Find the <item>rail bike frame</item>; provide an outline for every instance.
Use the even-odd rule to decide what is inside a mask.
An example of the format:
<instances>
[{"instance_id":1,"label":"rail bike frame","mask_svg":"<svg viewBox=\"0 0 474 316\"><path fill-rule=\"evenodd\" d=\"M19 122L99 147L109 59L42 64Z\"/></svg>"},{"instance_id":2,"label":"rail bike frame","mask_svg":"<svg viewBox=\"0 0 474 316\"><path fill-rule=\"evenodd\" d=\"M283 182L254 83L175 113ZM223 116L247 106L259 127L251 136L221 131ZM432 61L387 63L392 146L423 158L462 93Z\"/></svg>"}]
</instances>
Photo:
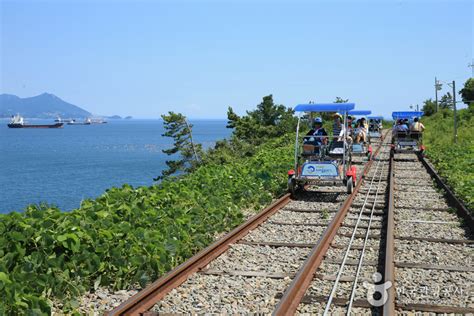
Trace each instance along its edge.
<instances>
[{"instance_id":1,"label":"rail bike frame","mask_svg":"<svg viewBox=\"0 0 474 316\"><path fill-rule=\"evenodd\" d=\"M422 132L411 132L409 131L405 133L403 132L393 132L393 142L392 147L395 153L412 152L417 152L422 154L425 148L422 143ZM397 120L402 119L408 119L411 124L415 117L421 117L424 113L420 111L408 111L406 112L393 112L392 117L394 121L394 127L396 126Z\"/></svg>"},{"instance_id":2,"label":"rail bike frame","mask_svg":"<svg viewBox=\"0 0 474 316\"><path fill-rule=\"evenodd\" d=\"M348 149L347 136L348 127L347 124L347 112L355 107L355 103L327 103L325 104L300 104L295 107L295 112L298 112L298 121L297 125L294 155L295 162L294 169L288 170L288 189L294 198L297 192L304 190L305 186L310 185L328 186L329 185L343 185L347 187L347 192L352 193L354 187L357 179L355 167L351 165L350 153ZM340 147L333 148L331 153L331 146L319 146L317 154L306 153L301 150L303 144L300 145L300 135L299 135L302 118L301 112L311 113L320 112L338 112L343 114L344 122L344 132L342 146L342 153L336 152ZM322 138L319 136L306 136L309 137ZM339 170L342 165L342 172Z\"/></svg>"}]
</instances>

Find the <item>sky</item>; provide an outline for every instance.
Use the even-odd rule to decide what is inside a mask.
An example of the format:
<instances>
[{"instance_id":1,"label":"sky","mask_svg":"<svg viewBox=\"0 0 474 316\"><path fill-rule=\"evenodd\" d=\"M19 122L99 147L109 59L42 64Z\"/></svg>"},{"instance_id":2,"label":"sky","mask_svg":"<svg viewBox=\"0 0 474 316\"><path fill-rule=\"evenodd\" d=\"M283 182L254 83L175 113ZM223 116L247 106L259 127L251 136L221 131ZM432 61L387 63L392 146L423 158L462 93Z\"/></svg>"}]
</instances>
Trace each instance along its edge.
<instances>
[{"instance_id":1,"label":"sky","mask_svg":"<svg viewBox=\"0 0 474 316\"><path fill-rule=\"evenodd\" d=\"M144 118L157 118L168 111L180 112L191 118L225 118L228 105L241 115L255 107L265 95L273 94L275 102L291 107L308 101L331 102L338 96L356 103L357 109L371 109L374 114L388 115L395 110L408 110L410 105L422 104L423 100L434 97L435 76L444 83L456 80L458 91L471 75L469 64L473 61L474 33L474 2L458 0L362 1L202 0L126 1L118 0L74 1L0 0L0 92L26 97L48 92L97 114L106 115L118 114ZM441 94L452 90L445 83Z\"/></svg>"}]
</instances>

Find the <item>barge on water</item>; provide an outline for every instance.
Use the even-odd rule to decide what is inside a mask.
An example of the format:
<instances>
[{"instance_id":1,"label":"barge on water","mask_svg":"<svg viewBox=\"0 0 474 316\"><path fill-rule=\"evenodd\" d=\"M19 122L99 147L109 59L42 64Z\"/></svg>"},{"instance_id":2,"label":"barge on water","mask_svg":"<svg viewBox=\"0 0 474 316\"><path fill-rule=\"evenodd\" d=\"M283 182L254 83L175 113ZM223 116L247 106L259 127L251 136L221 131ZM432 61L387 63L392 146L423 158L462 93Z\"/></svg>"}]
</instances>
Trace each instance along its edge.
<instances>
[{"instance_id":1,"label":"barge on water","mask_svg":"<svg viewBox=\"0 0 474 316\"><path fill-rule=\"evenodd\" d=\"M65 123L45 124L26 124L23 119L24 118L19 115L14 115L16 116L12 116L12 120L11 121L8 125L9 128L62 128L64 124Z\"/></svg>"}]
</instances>

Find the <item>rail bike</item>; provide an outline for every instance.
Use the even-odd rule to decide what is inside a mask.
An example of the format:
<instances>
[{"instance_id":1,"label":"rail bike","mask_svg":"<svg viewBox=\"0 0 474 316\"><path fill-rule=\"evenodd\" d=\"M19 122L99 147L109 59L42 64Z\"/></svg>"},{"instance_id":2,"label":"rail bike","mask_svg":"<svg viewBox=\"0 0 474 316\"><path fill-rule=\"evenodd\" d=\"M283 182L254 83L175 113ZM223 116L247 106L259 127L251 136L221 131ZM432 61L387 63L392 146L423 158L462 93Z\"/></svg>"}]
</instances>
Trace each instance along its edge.
<instances>
[{"instance_id":1,"label":"rail bike","mask_svg":"<svg viewBox=\"0 0 474 316\"><path fill-rule=\"evenodd\" d=\"M368 160L371 160L372 156L372 148L370 144L370 139L367 134L367 131L365 127L360 127L354 126L349 130L351 131L350 135L352 138L352 143L350 147L352 156L367 156ZM353 118L358 117L365 120L366 116L371 114L371 110L351 110L347 114Z\"/></svg>"},{"instance_id":2,"label":"rail bike","mask_svg":"<svg viewBox=\"0 0 474 316\"><path fill-rule=\"evenodd\" d=\"M325 186L344 186L349 194L352 193L357 180L356 169L352 164L351 156L348 138L347 117L347 113L355 107L355 103L323 103L321 104L299 104L294 109L298 114L298 120L296 132L296 136L294 156L295 160L294 169L288 171L288 189L294 198L298 191L304 191L306 186L311 185L318 187ZM330 140L328 135L308 134L304 136L300 136L301 123L313 114L323 112L338 112L342 114L344 127L341 137ZM302 113L308 113L303 116Z\"/></svg>"},{"instance_id":3,"label":"rail bike","mask_svg":"<svg viewBox=\"0 0 474 316\"><path fill-rule=\"evenodd\" d=\"M410 152L414 152L423 153L425 148L422 143L422 132L414 131L410 131L410 126L413 122L415 118L420 118L424 113L420 111L407 111L405 112L393 112L392 117L394 121L394 125L392 129L392 147L395 153Z\"/></svg>"},{"instance_id":4,"label":"rail bike","mask_svg":"<svg viewBox=\"0 0 474 316\"><path fill-rule=\"evenodd\" d=\"M370 116L368 117L369 123L369 132L368 130L369 143L372 139L381 140L382 138L382 131L383 125L382 127L383 116Z\"/></svg>"}]
</instances>

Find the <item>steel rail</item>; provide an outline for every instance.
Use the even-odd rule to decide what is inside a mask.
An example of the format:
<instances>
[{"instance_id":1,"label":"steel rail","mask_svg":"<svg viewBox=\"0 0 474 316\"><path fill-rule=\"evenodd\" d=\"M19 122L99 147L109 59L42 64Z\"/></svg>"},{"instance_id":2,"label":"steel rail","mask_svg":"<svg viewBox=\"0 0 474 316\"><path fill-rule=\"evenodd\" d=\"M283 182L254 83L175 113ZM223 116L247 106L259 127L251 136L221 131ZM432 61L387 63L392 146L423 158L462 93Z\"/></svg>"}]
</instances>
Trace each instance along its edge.
<instances>
[{"instance_id":1,"label":"steel rail","mask_svg":"<svg viewBox=\"0 0 474 316\"><path fill-rule=\"evenodd\" d=\"M105 314L109 316L122 315L139 315L147 311L169 292L173 289L181 284L192 274L203 268L210 262L219 256L228 249L229 245L236 242L248 234L249 231L254 229L287 204L290 200L290 194L287 193L276 201L224 236L192 257L130 298L111 311Z\"/></svg>"},{"instance_id":2,"label":"steel rail","mask_svg":"<svg viewBox=\"0 0 474 316\"><path fill-rule=\"evenodd\" d=\"M361 269L364 257L370 230L372 224L375 207L375 204L377 201L378 196L382 180L383 170L384 172L384 166L382 165L381 173L380 174L379 181L375 196L371 213L363 246L356 273L355 278L352 289L351 294L349 301L349 306L348 304L346 315L350 315L355 297L356 290Z\"/></svg>"},{"instance_id":3,"label":"steel rail","mask_svg":"<svg viewBox=\"0 0 474 316\"><path fill-rule=\"evenodd\" d=\"M381 165L381 161L377 161L377 163L374 171L374 175L371 180L369 186L368 192L366 194L365 199L358 215L356 223L354 228L341 264L330 294L326 304L325 309L323 313L324 316L328 315L329 311L341 277L345 267L346 263L348 257L353 243L355 239L355 236L366 206L368 199L373 188L376 175L380 165ZM373 215L373 211L375 207L375 201L372 208L372 217Z\"/></svg>"},{"instance_id":4,"label":"steel rail","mask_svg":"<svg viewBox=\"0 0 474 316\"><path fill-rule=\"evenodd\" d=\"M284 293L273 314L274 316L291 315L295 314L298 306L302 300L318 267L319 267L326 253L336 234L338 229L342 223L348 212L352 203L360 188L362 183L362 176L361 176L354 189L353 193L349 196L335 215L333 219L325 230L315 246L289 286ZM367 164L363 172L363 176L367 173L371 166L374 160L370 160ZM376 150L373 157L376 157L382 146L382 143ZM390 132L387 130L386 135Z\"/></svg>"},{"instance_id":5,"label":"steel rail","mask_svg":"<svg viewBox=\"0 0 474 316\"><path fill-rule=\"evenodd\" d=\"M387 289L387 300L383 306L383 315L390 316L395 315L395 276L394 247L394 176L394 166L393 162L395 153L393 149L390 152L389 175L389 195L387 217L386 238L385 261L384 282L391 282L392 286Z\"/></svg>"}]
</instances>

